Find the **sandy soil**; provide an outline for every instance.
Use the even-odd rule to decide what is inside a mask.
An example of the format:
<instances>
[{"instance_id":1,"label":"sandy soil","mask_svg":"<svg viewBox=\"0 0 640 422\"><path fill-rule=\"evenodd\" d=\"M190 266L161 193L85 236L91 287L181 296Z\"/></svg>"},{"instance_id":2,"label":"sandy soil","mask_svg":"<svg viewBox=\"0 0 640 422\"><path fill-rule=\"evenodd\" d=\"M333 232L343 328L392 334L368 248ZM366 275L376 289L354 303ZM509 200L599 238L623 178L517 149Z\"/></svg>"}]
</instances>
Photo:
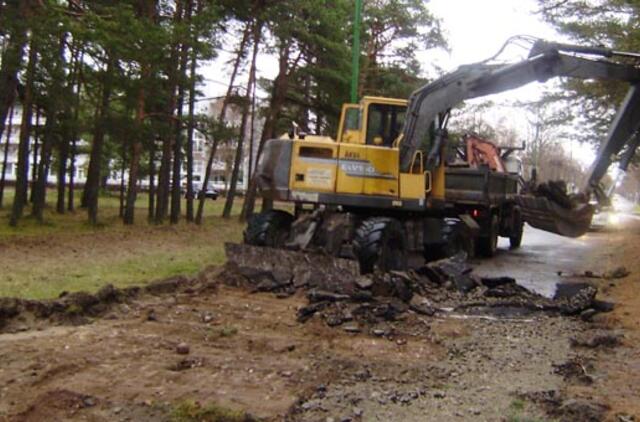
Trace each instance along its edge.
<instances>
[{"instance_id":1,"label":"sandy soil","mask_svg":"<svg viewBox=\"0 0 640 422\"><path fill-rule=\"evenodd\" d=\"M611 407L611 415L634 416L638 421L640 417L640 264L638 252L640 248L640 224L636 223L624 230L601 233L606 244L594 251L594 267L607 270L623 264L631 273L627 278L616 280L595 280L595 285L599 287L603 297L615 302L616 306L612 313L600 315L593 323L607 329L621 329L624 334L623 347L607 350L602 350L596 353L596 367L595 382L587 388L576 388L576 393L585 396L590 396L607 402Z\"/></svg>"},{"instance_id":2,"label":"sandy soil","mask_svg":"<svg viewBox=\"0 0 640 422\"><path fill-rule=\"evenodd\" d=\"M635 252L640 244L640 230L635 227L623 232L598 234L598 247L587 249L582 256L592 270L616 264L628 266L632 275L618 280L589 279L599 286L604 295L619 304L612 313L596 315L590 323L575 317L554 317L541 314L516 318L442 314L430 317L409 312L398 320L375 327L394 334L378 337L369 330L349 332L342 327L329 328L316 316L304 324L296 321L296 310L307 303L302 294L280 299L270 293L255 293L214 283L219 273L212 269L200 276L208 280L207 288L144 295L114 306L85 325L43 324L16 326L11 332L0 335L0 420L17 421L66 420L180 420L179 406L194 401L202 405L242 411L264 420L325 421L521 420L526 417L565 420L619 420L626 415L639 416L640 309L636 286L640 277L640 263ZM573 339L614 331L623 333L622 345L609 344L588 348Z\"/></svg>"}]
</instances>

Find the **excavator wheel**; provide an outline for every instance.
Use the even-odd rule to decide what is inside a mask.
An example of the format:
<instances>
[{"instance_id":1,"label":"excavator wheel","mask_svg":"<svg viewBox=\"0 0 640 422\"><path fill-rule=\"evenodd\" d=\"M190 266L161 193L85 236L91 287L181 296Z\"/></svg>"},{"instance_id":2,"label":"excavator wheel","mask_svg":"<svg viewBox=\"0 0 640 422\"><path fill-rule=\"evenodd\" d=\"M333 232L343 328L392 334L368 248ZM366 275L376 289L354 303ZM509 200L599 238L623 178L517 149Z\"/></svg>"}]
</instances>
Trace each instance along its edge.
<instances>
[{"instance_id":1,"label":"excavator wheel","mask_svg":"<svg viewBox=\"0 0 640 422\"><path fill-rule=\"evenodd\" d=\"M524 222L520 213L516 212L514 216L514 228L512 233L510 234L509 239L510 245L510 249L518 249L521 245L523 234L524 226Z\"/></svg>"},{"instance_id":2,"label":"excavator wheel","mask_svg":"<svg viewBox=\"0 0 640 422\"><path fill-rule=\"evenodd\" d=\"M486 257L493 257L497 250L497 246L499 230L499 221L498 216L494 214L491 218L491 220L488 232L486 236L482 236L477 239L477 250L480 255Z\"/></svg>"},{"instance_id":3,"label":"excavator wheel","mask_svg":"<svg viewBox=\"0 0 640 422\"><path fill-rule=\"evenodd\" d=\"M246 229L244 232L244 243L256 246L283 247L289 235L291 227L294 217L290 214L284 211L271 209L260 213L253 216L249 221Z\"/></svg>"},{"instance_id":4,"label":"excavator wheel","mask_svg":"<svg viewBox=\"0 0 640 422\"><path fill-rule=\"evenodd\" d=\"M353 243L354 252L359 262L360 268L360 272L363 274L371 273L376 269L383 271L398 270L406 270L408 265L407 250L407 239L406 234L402 225L398 220L386 217L374 217L364 220L356 231Z\"/></svg>"}]
</instances>

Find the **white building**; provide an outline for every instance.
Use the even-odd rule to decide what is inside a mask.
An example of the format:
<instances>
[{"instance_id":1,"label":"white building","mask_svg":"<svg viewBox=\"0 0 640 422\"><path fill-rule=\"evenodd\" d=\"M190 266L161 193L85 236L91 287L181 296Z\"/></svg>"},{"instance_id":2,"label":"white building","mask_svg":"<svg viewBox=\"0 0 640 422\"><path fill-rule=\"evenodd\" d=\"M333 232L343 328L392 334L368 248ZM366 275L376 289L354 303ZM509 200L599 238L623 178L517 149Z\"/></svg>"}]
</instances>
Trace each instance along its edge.
<instances>
[{"instance_id":1,"label":"white building","mask_svg":"<svg viewBox=\"0 0 640 422\"><path fill-rule=\"evenodd\" d=\"M12 118L7 118L6 125L0 143L0 173L8 138L7 161L5 176L7 182L15 182L17 174L18 149L21 123L22 119L22 109L17 103ZM216 189L223 191L227 190L231 174L236 145L236 141L220 142L212 167L210 181ZM194 188L199 188L203 180L211 146L202 133L195 129L194 133L193 156L194 160L193 171ZM74 183L78 185L85 185L89 161L89 156L86 152L89 148L89 144L83 140L78 140L77 149L85 152L76 154L75 161ZM36 127L43 128L45 119L41 117L37 123L35 113L32 118L32 128L29 144L29 182L35 178L32 172L34 159L40 161L40 151L41 139L36 139ZM243 157L243 164L239 177L237 189L242 192L246 190L249 181L244 177L248 172L249 137L247 133ZM107 181L107 185L115 187L120 185L121 171L113 161ZM230 106L227 115L227 120L230 125L238 127L241 121L241 114L234 106ZM57 175L58 167L53 158L47 178L47 183L54 186L57 182ZM207 111L212 116L218 116L222 101L211 102ZM254 129L254 158L260 133L261 121L257 123ZM186 157L183 157L182 175L183 185L186 185ZM140 185L143 189L149 186L149 177L140 180ZM128 173L125 169L124 174L125 183L128 183ZM34 150L38 148L37 154L34 158Z\"/></svg>"},{"instance_id":2,"label":"white building","mask_svg":"<svg viewBox=\"0 0 640 422\"><path fill-rule=\"evenodd\" d=\"M0 143L0 174L2 171L2 163L4 162L5 150L7 151L7 165L5 171L5 180L9 182L15 182L17 175L18 149L19 143L20 130L22 119L22 108L19 104L15 104L13 111L13 116L8 116L6 121L5 126ZM40 149L42 139L36 139L37 135L37 128L44 128L45 118L38 118L34 113L32 119L32 127L29 140L29 159L28 180L31 181L35 178L33 173L34 163L34 158L36 159L36 166L40 159ZM74 182L78 184L84 184L86 180L86 169L88 165L88 156L85 154L78 154L75 159L75 165ZM52 160L47 178L47 183L52 184L57 183L57 174L58 168ZM86 146L86 142L80 140L77 147ZM34 157L35 152L37 147L37 155Z\"/></svg>"}]
</instances>

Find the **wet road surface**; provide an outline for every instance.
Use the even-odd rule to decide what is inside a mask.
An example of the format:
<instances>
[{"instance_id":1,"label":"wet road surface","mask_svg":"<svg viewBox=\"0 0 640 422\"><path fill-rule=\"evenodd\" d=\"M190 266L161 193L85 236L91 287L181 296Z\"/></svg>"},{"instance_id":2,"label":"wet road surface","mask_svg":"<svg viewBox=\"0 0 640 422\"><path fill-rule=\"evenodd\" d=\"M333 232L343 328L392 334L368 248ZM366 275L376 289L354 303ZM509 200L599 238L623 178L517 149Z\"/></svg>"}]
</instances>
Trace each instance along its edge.
<instances>
[{"instance_id":1,"label":"wet road surface","mask_svg":"<svg viewBox=\"0 0 640 422\"><path fill-rule=\"evenodd\" d=\"M514 250L509 250L509 240L505 238L499 238L498 251L495 257L491 259L477 259L473 260L474 272L478 276L493 277L507 276L515 278L518 283L545 296L550 297L554 295L557 283L571 281L567 275L575 273L584 273L585 271L602 272L601 268L593 268L590 264L588 256L595 248L604 247L607 243L608 231L590 232L579 238L569 238L546 232L533 228L526 225L521 248ZM565 276L560 276L558 272L562 272ZM627 219L633 218L628 215Z\"/></svg>"}]
</instances>

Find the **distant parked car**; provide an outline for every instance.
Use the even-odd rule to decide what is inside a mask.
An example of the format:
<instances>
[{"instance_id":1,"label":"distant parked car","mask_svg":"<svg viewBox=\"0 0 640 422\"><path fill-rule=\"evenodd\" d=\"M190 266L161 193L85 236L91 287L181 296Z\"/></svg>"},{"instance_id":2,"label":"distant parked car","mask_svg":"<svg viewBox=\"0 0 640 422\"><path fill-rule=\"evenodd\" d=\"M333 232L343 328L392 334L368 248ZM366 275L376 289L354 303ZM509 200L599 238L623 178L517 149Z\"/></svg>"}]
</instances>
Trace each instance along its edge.
<instances>
[{"instance_id":1,"label":"distant parked car","mask_svg":"<svg viewBox=\"0 0 640 422\"><path fill-rule=\"evenodd\" d=\"M215 200L219 197L220 193L217 189L216 190L210 182L205 190L202 189L201 184L194 184L192 191L194 192L194 196L198 199L202 198L203 196L210 199ZM188 198L188 193L186 187L183 187L183 192L186 198Z\"/></svg>"}]
</instances>

